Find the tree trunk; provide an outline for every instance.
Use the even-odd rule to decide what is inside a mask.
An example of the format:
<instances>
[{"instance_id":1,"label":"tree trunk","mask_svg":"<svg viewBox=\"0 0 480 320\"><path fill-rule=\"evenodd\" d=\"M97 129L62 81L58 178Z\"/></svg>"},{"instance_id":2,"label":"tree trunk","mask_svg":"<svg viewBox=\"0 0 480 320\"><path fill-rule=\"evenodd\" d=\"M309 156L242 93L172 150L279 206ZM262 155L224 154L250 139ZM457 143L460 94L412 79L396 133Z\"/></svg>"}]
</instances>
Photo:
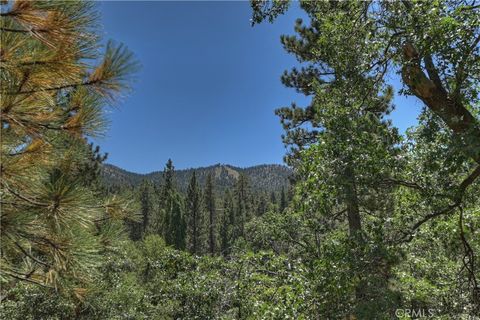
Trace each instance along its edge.
<instances>
[{"instance_id":1,"label":"tree trunk","mask_svg":"<svg viewBox=\"0 0 480 320\"><path fill-rule=\"evenodd\" d=\"M362 228L359 205L355 179L355 174L353 168L349 165L345 171L345 184L344 188L345 192L345 199L347 207L347 216L349 227L349 232L355 247L354 253L356 260L356 264L360 263L361 259L360 258L364 255L363 248L364 244L362 232ZM357 307L365 304L367 297L365 287L361 279L355 290L355 299ZM358 266L354 266L355 269L362 269Z\"/></svg>"},{"instance_id":2,"label":"tree trunk","mask_svg":"<svg viewBox=\"0 0 480 320\"><path fill-rule=\"evenodd\" d=\"M345 186L345 196L347 207L347 214L349 226L349 232L352 237L357 237L362 238L362 230L360 214L358 201L358 197L356 188L355 177L353 169L350 166L346 169L345 176L346 181Z\"/></svg>"}]
</instances>

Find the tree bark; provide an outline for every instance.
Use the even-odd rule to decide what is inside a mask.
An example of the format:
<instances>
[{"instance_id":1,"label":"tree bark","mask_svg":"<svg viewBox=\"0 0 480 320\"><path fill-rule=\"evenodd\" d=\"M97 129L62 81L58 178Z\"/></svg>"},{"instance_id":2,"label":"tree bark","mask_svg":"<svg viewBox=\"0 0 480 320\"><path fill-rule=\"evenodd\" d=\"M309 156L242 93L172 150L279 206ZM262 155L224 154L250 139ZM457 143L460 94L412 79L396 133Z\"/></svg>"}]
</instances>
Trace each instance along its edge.
<instances>
[{"instance_id":1,"label":"tree bark","mask_svg":"<svg viewBox=\"0 0 480 320\"><path fill-rule=\"evenodd\" d=\"M362 228L359 205L355 179L354 169L349 164L345 171L345 184L344 188L345 194L345 199L347 207L347 216L350 236L353 240L355 252L355 258L358 259L362 257L364 243L362 233ZM356 305L359 306L364 305L367 301L366 288L361 280L355 289L355 295Z\"/></svg>"},{"instance_id":2,"label":"tree bark","mask_svg":"<svg viewBox=\"0 0 480 320\"><path fill-rule=\"evenodd\" d=\"M447 127L451 129L458 138L462 145L464 154L480 164L480 126L479 122L463 104L458 98L452 97L443 87L431 57L428 55L424 58L425 66L428 76L421 67L421 59L413 44L406 42L403 48L405 63L402 69L402 79L416 97L423 101L426 106L443 120Z\"/></svg>"},{"instance_id":3,"label":"tree bark","mask_svg":"<svg viewBox=\"0 0 480 320\"><path fill-rule=\"evenodd\" d=\"M347 208L347 215L349 226L349 232L352 237L362 237L362 229L360 213L358 201L358 196L356 188L355 177L353 169L349 166L345 172L345 177L346 181L345 186L345 196Z\"/></svg>"}]
</instances>

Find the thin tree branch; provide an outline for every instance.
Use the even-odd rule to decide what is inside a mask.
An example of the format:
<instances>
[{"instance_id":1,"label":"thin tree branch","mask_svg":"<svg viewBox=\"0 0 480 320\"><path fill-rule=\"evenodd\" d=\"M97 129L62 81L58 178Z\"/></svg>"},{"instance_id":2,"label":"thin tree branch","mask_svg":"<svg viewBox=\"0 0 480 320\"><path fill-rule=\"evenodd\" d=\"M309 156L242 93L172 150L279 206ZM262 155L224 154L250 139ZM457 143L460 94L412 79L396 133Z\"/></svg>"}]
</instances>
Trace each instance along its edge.
<instances>
[{"instance_id":1,"label":"thin tree branch","mask_svg":"<svg viewBox=\"0 0 480 320\"><path fill-rule=\"evenodd\" d=\"M46 88L42 88L38 90L35 90L21 91L17 93L13 92L7 92L6 94L10 95L25 94L32 94L40 92L51 91L56 91L64 89L75 88L81 86L87 86L94 85L101 82L101 80L91 80L89 81L81 82L77 83L64 85L60 86Z\"/></svg>"},{"instance_id":2,"label":"thin tree branch","mask_svg":"<svg viewBox=\"0 0 480 320\"><path fill-rule=\"evenodd\" d=\"M44 266L49 268L52 266L36 258L28 253L18 242L13 240L10 236L7 235L8 238L19 248L21 252L39 264L40 264Z\"/></svg>"},{"instance_id":3,"label":"thin tree branch","mask_svg":"<svg viewBox=\"0 0 480 320\"><path fill-rule=\"evenodd\" d=\"M29 30L21 29L17 29L2 27L0 27L0 31L6 32L23 33L46 33L51 31L52 30L45 29L41 29L33 28Z\"/></svg>"},{"instance_id":4,"label":"thin tree branch","mask_svg":"<svg viewBox=\"0 0 480 320\"><path fill-rule=\"evenodd\" d=\"M480 166L476 166L478 167L466 178L462 182L459 186L456 194L454 203L441 210L428 214L419 221L413 225L410 229L398 242L410 242L414 237L414 232L418 229L424 224L430 220L436 217L447 214L457 208L461 205L464 194L466 190L480 175Z\"/></svg>"},{"instance_id":5,"label":"thin tree branch","mask_svg":"<svg viewBox=\"0 0 480 320\"><path fill-rule=\"evenodd\" d=\"M32 204L36 206L47 207L50 205L48 204L42 203L37 201L21 195L12 189L4 182L2 182L2 186L12 194L17 197Z\"/></svg>"},{"instance_id":6,"label":"thin tree branch","mask_svg":"<svg viewBox=\"0 0 480 320\"><path fill-rule=\"evenodd\" d=\"M19 276L16 275L11 273L4 270L3 272L7 275L18 280L24 281L38 285L39 285L46 288L54 288L51 286L45 285L45 284L28 278Z\"/></svg>"}]
</instances>

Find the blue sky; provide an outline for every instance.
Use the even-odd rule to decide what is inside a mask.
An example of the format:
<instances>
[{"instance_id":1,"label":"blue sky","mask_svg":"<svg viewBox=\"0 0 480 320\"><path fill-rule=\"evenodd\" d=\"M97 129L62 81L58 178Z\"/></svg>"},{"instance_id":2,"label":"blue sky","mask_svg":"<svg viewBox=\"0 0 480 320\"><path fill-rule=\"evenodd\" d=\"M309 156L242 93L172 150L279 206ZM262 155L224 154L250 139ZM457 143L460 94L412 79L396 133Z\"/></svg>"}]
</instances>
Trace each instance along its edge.
<instances>
[{"instance_id":1,"label":"blue sky","mask_svg":"<svg viewBox=\"0 0 480 320\"><path fill-rule=\"evenodd\" d=\"M303 14L295 5L286 15L278 18L273 24L265 23L254 27L250 26L251 10L247 1L231 2L167 2L109 1L99 3L102 19L104 37L126 44L142 65L142 69L137 73L132 92L121 100L108 116L111 125L104 138L95 140L109 156L108 162L131 171L144 173L162 169L167 159L171 158L177 168L206 166L218 163L225 163L243 167L266 163L281 163L285 150L281 140L282 129L278 119L273 113L276 108L289 105L294 101L303 106L308 100L291 89L282 86L280 76L284 70L296 65L296 59L284 52L279 40L280 34L292 34L295 19ZM399 96L395 101L398 107L392 117L394 122L402 131L414 124L420 105Z\"/></svg>"}]
</instances>

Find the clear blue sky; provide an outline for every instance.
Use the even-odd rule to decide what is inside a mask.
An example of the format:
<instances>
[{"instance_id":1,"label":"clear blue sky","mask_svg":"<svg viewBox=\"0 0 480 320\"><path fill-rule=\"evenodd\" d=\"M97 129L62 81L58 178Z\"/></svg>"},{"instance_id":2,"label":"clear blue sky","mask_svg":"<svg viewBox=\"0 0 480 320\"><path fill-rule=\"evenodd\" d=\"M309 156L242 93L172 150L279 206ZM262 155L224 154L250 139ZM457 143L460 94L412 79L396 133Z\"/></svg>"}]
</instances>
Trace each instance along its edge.
<instances>
[{"instance_id":1,"label":"clear blue sky","mask_svg":"<svg viewBox=\"0 0 480 320\"><path fill-rule=\"evenodd\" d=\"M132 91L109 115L110 127L105 138L96 140L104 152L109 152L109 162L130 171L144 173L162 169L167 159L171 158L177 168L206 166L218 163L225 163L243 167L267 163L281 163L285 150L280 137L283 131L274 111L277 107L289 105L293 100L303 106L309 101L291 89L281 86L280 76L284 70L296 65L296 59L284 52L279 40L280 34L292 34L295 19L303 14L294 6L287 15L279 17L274 24L265 23L254 27L250 26L251 10L247 1L234 2L126 2L99 2L105 38L123 42L133 51L142 66ZM394 123L402 130L415 123L420 104L413 105L403 98L397 98L396 103L399 107L393 116Z\"/></svg>"}]
</instances>

